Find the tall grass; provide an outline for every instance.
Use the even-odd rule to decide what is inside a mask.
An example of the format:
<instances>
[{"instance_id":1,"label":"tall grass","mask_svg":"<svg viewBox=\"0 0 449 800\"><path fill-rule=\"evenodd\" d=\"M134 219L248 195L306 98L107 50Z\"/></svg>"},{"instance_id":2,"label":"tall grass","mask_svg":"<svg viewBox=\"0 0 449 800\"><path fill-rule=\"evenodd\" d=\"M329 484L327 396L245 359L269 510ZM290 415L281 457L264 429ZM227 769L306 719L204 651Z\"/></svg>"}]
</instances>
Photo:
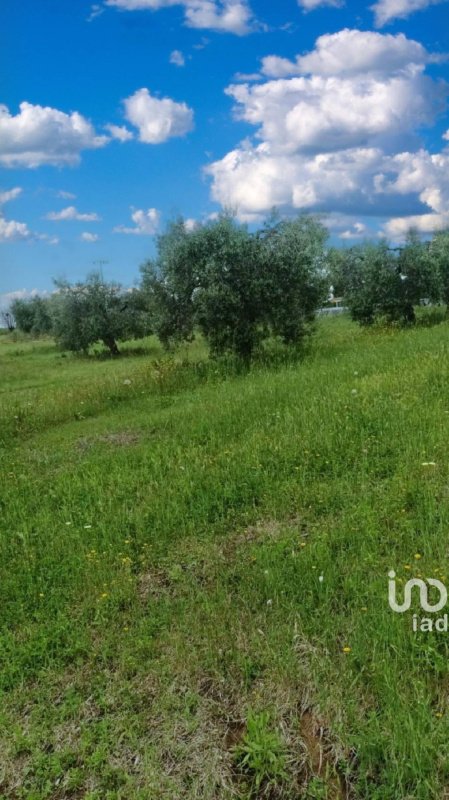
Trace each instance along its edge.
<instances>
[{"instance_id":1,"label":"tall grass","mask_svg":"<svg viewBox=\"0 0 449 800\"><path fill-rule=\"evenodd\" d=\"M206 362L201 344L167 359L151 341L149 352L117 360L62 358L48 342L11 344L6 336L0 341L2 430L1 564L0 589L3 710L0 738L0 796L37 800L62 797L194 799L245 797L344 797L379 800L443 798L448 790L448 633L412 633L411 614L395 615L387 603L387 572L394 567L400 581L415 576L448 578L448 533L449 341L447 325L403 331L362 331L343 318L321 319L315 341L301 361L259 363L250 374L238 374L228 366ZM235 755L255 746L247 720L270 720L267 731L257 729L256 756L246 763ZM267 769L273 740L279 750L279 764ZM253 774L247 765L262 762L266 773Z\"/></svg>"}]
</instances>

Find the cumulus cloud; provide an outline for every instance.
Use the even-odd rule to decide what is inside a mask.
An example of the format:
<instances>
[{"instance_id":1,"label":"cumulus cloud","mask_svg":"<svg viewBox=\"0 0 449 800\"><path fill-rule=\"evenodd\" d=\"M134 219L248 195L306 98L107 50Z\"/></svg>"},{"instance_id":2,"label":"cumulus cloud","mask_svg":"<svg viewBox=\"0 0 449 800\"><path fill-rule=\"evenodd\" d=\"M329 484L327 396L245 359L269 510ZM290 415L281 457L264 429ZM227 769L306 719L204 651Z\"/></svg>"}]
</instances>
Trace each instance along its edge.
<instances>
[{"instance_id":1,"label":"cumulus cloud","mask_svg":"<svg viewBox=\"0 0 449 800\"><path fill-rule=\"evenodd\" d=\"M127 126L119 126L112 124L107 124L105 127L108 131L111 137L121 142L125 142L130 140L134 138L134 134L125 127Z\"/></svg>"},{"instance_id":2,"label":"cumulus cloud","mask_svg":"<svg viewBox=\"0 0 449 800\"><path fill-rule=\"evenodd\" d=\"M26 224L22 222L18 222L14 220L7 220L2 216L0 216L0 242L10 242L21 241L30 239L33 235Z\"/></svg>"},{"instance_id":3,"label":"cumulus cloud","mask_svg":"<svg viewBox=\"0 0 449 800\"><path fill-rule=\"evenodd\" d=\"M423 150L418 158L411 148L418 146L418 128L433 123L447 96L447 85L434 81L424 73L429 57L422 45L403 36L345 30L318 38L314 51L291 62L273 57L263 60L264 72L278 77L256 85L231 85L226 91L236 102L236 117L256 127L256 141L248 139L205 169L212 180L212 196L220 205L236 208L242 219L256 219L274 207L336 213L398 217L431 213L440 214L449 208L449 164L446 150L434 156ZM360 231L346 227L349 236ZM294 72L293 77L286 77L288 69Z\"/></svg>"},{"instance_id":4,"label":"cumulus cloud","mask_svg":"<svg viewBox=\"0 0 449 800\"><path fill-rule=\"evenodd\" d=\"M386 235L396 241L400 241L404 239L408 231L412 228L416 229L420 234L429 234L449 228L449 211L442 214L430 214L414 215L396 218L393 218L383 225L383 229Z\"/></svg>"},{"instance_id":5,"label":"cumulus cloud","mask_svg":"<svg viewBox=\"0 0 449 800\"><path fill-rule=\"evenodd\" d=\"M397 18L403 19L418 11L423 10L430 6L445 2L445 0L378 0L371 8L375 15L375 22L379 28Z\"/></svg>"},{"instance_id":6,"label":"cumulus cloud","mask_svg":"<svg viewBox=\"0 0 449 800\"><path fill-rule=\"evenodd\" d=\"M169 138L183 136L193 128L193 111L184 103L179 103L169 98L159 99L151 95L147 88L142 88L124 101L126 119L139 130L139 141L150 144L158 144L164 142Z\"/></svg>"},{"instance_id":7,"label":"cumulus cloud","mask_svg":"<svg viewBox=\"0 0 449 800\"><path fill-rule=\"evenodd\" d=\"M160 221L160 213L156 208L151 208L146 211L142 210L135 210L131 215L131 220L135 223L134 227L129 227L121 225L114 228L113 232L118 233L136 235L154 235L157 231Z\"/></svg>"},{"instance_id":8,"label":"cumulus cloud","mask_svg":"<svg viewBox=\"0 0 449 800\"><path fill-rule=\"evenodd\" d=\"M89 243L93 243L98 241L100 239L99 238L98 234L93 233L89 232L83 232L80 237L81 241Z\"/></svg>"},{"instance_id":9,"label":"cumulus cloud","mask_svg":"<svg viewBox=\"0 0 449 800\"><path fill-rule=\"evenodd\" d=\"M262 59L262 72L268 77L280 78L300 74L311 74L325 76L349 76L364 73L383 75L397 71L419 69L428 62L429 56L426 50L420 43L406 38L405 34L385 35L376 32L345 29L333 34L324 34L317 39L315 50L304 56L297 56L295 62L276 56L268 56Z\"/></svg>"},{"instance_id":10,"label":"cumulus cloud","mask_svg":"<svg viewBox=\"0 0 449 800\"><path fill-rule=\"evenodd\" d=\"M154 11L172 6L180 6L184 7L185 23L190 27L200 29L210 29L215 31L232 33L238 35L245 35L251 31L253 23L251 10L245 0L106 0L106 5L126 11L150 10Z\"/></svg>"},{"instance_id":11,"label":"cumulus cloud","mask_svg":"<svg viewBox=\"0 0 449 800\"><path fill-rule=\"evenodd\" d=\"M368 234L368 230L367 226L363 223L359 222L355 222L352 227L343 231L339 233L339 237L343 240L350 240L362 238L366 237Z\"/></svg>"},{"instance_id":12,"label":"cumulus cloud","mask_svg":"<svg viewBox=\"0 0 449 800\"><path fill-rule=\"evenodd\" d=\"M94 212L86 213L80 213L74 206L70 206L58 212L50 212L46 215L46 219L53 221L78 221L91 222L98 221L101 219L98 214Z\"/></svg>"},{"instance_id":13,"label":"cumulus cloud","mask_svg":"<svg viewBox=\"0 0 449 800\"><path fill-rule=\"evenodd\" d=\"M53 108L22 102L19 107L19 113L13 116L5 105L0 105L0 164L6 167L19 167L34 168L44 164L57 166L77 164L80 160L80 155L83 150L103 147L108 142L108 137L97 135L91 123L78 112L66 113Z\"/></svg>"},{"instance_id":14,"label":"cumulus cloud","mask_svg":"<svg viewBox=\"0 0 449 800\"><path fill-rule=\"evenodd\" d=\"M185 65L185 58L183 53L179 50L173 50L170 55L169 62L174 65L180 67L186 66Z\"/></svg>"}]
</instances>

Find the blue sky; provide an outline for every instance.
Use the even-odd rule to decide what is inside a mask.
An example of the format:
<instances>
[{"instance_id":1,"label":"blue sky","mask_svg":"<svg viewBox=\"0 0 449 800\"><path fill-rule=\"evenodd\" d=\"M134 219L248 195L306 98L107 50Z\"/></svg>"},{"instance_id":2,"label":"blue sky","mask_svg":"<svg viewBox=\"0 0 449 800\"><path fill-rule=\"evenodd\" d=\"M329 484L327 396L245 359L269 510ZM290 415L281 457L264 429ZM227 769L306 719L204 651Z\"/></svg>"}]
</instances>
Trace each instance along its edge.
<instances>
[{"instance_id":1,"label":"blue sky","mask_svg":"<svg viewBox=\"0 0 449 800\"><path fill-rule=\"evenodd\" d=\"M275 205L287 214L308 211L322 213L335 241L348 245L366 236L386 235L398 242L411 223L425 235L449 225L449 119L447 114L449 33L449 3L424 0L380 0L372 6L350 1L333 5L314 0L284 0L276 4L262 0L105 0L97 2L46 0L3 0L0 10L1 49L0 170L0 305L5 306L13 296L52 289L52 277L80 280L102 260L105 277L130 285L139 277L139 265L154 253L154 235L172 217L181 213L192 225L227 206L253 225Z\"/></svg>"}]
</instances>

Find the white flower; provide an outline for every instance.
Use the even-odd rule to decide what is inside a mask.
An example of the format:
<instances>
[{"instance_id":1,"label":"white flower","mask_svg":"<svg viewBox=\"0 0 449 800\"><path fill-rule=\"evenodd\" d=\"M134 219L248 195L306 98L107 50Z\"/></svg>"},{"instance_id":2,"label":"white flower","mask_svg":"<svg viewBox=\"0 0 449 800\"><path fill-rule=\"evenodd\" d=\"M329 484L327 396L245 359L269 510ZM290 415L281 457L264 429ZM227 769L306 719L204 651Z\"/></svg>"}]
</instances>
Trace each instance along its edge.
<instances>
[{"instance_id":1,"label":"white flower","mask_svg":"<svg viewBox=\"0 0 449 800\"><path fill-rule=\"evenodd\" d=\"M125 379L123 382L124 385L131 385L132 381L129 379Z\"/></svg>"},{"instance_id":2,"label":"white flower","mask_svg":"<svg viewBox=\"0 0 449 800\"><path fill-rule=\"evenodd\" d=\"M324 580L324 576L321 574L318 579L321 584Z\"/></svg>"},{"instance_id":3,"label":"white flower","mask_svg":"<svg viewBox=\"0 0 449 800\"><path fill-rule=\"evenodd\" d=\"M273 602L273 601L274 600L270 599L268 600L267 601L267 606L272 606Z\"/></svg>"}]
</instances>

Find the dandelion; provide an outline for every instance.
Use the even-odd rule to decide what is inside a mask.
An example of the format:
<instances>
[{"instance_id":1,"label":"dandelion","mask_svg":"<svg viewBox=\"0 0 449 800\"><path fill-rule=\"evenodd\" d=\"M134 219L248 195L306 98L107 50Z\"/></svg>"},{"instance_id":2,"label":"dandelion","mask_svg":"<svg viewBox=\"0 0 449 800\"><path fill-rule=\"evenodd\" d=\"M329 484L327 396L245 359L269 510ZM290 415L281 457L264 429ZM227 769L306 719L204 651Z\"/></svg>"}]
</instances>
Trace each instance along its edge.
<instances>
[{"instance_id":1,"label":"dandelion","mask_svg":"<svg viewBox=\"0 0 449 800\"><path fill-rule=\"evenodd\" d=\"M346 646L343 647L342 650L343 653L347 654L351 652L352 648L346 645Z\"/></svg>"},{"instance_id":2,"label":"dandelion","mask_svg":"<svg viewBox=\"0 0 449 800\"><path fill-rule=\"evenodd\" d=\"M108 597L108 593L107 592L103 592L100 597L100 599L106 599Z\"/></svg>"},{"instance_id":3,"label":"dandelion","mask_svg":"<svg viewBox=\"0 0 449 800\"><path fill-rule=\"evenodd\" d=\"M443 716L442 712L436 712L435 716L438 718L442 718Z\"/></svg>"},{"instance_id":4,"label":"dandelion","mask_svg":"<svg viewBox=\"0 0 449 800\"><path fill-rule=\"evenodd\" d=\"M415 553L414 557L416 561L417 560L420 560L422 557L423 556L419 553Z\"/></svg>"},{"instance_id":5,"label":"dandelion","mask_svg":"<svg viewBox=\"0 0 449 800\"><path fill-rule=\"evenodd\" d=\"M405 564L404 567L405 570L409 570L411 569L411 565L409 564Z\"/></svg>"},{"instance_id":6,"label":"dandelion","mask_svg":"<svg viewBox=\"0 0 449 800\"><path fill-rule=\"evenodd\" d=\"M44 597L44 593L40 592L39 595L39 597L43 598Z\"/></svg>"},{"instance_id":7,"label":"dandelion","mask_svg":"<svg viewBox=\"0 0 449 800\"><path fill-rule=\"evenodd\" d=\"M368 610L368 608L366 607L362 607L361 610L363 612L367 612Z\"/></svg>"},{"instance_id":8,"label":"dandelion","mask_svg":"<svg viewBox=\"0 0 449 800\"><path fill-rule=\"evenodd\" d=\"M300 545L302 547L306 547L306 543L305 542L301 542Z\"/></svg>"}]
</instances>

